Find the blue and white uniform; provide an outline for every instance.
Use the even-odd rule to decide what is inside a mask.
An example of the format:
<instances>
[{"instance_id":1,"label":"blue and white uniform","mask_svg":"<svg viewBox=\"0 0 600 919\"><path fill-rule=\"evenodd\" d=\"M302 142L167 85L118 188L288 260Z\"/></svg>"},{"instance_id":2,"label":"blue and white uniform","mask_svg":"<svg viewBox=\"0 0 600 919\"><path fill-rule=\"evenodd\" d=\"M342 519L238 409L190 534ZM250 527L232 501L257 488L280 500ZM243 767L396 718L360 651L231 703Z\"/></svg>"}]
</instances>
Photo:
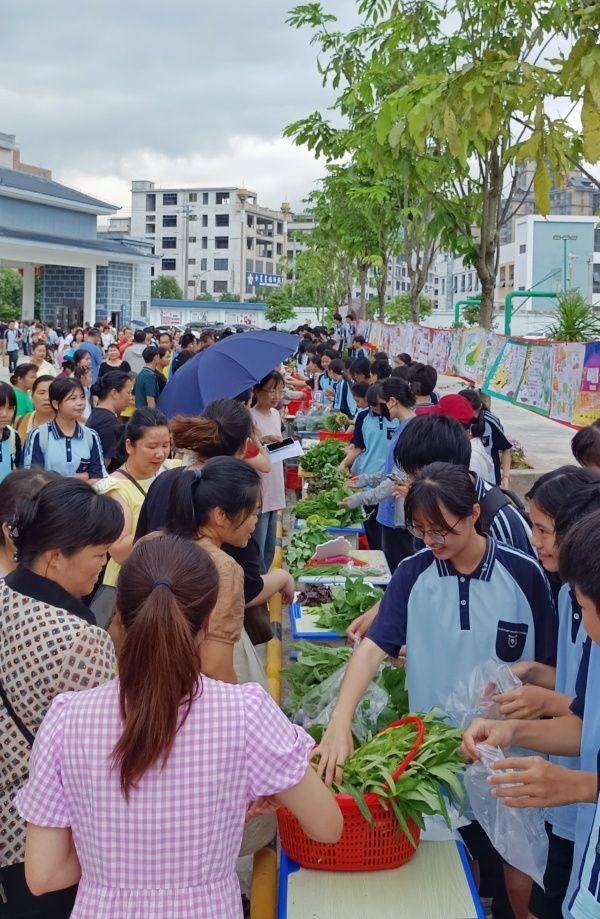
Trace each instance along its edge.
<instances>
[{"instance_id":1,"label":"blue and white uniform","mask_svg":"<svg viewBox=\"0 0 600 919\"><path fill-rule=\"evenodd\" d=\"M488 410L484 410L484 431L481 437L485 450L492 459L496 478L496 484L499 484L501 479L501 471L500 452L511 449L512 445L505 435L502 423L498 417Z\"/></svg>"},{"instance_id":2,"label":"blue and white uniform","mask_svg":"<svg viewBox=\"0 0 600 919\"><path fill-rule=\"evenodd\" d=\"M580 769L585 772L596 772L598 755L600 748L600 706L597 702L600 698L600 647L588 637L585 643L576 685L576 695L570 710L583 720L580 753ZM578 803L577 808L573 864L569 886L563 907L564 919L580 919L600 916L600 907L596 901L595 912L582 911L594 901L590 897L598 896L597 885L595 892L589 889L591 880L586 875L586 865L589 870L589 859L598 846L591 837L595 816L595 805L590 803ZM579 888L578 913L570 908Z\"/></svg>"},{"instance_id":3,"label":"blue and white uniform","mask_svg":"<svg viewBox=\"0 0 600 919\"><path fill-rule=\"evenodd\" d=\"M591 830L583 856L581 868L578 878L578 883L575 893L569 902L571 916L575 919L597 919L600 915L600 797L596 803ZM600 787L600 752L597 757L596 769L599 779Z\"/></svg>"},{"instance_id":4,"label":"blue and white uniform","mask_svg":"<svg viewBox=\"0 0 600 919\"><path fill-rule=\"evenodd\" d=\"M388 419L375 413L370 408L358 413L355 419L355 425L351 444L362 451L353 464L351 470L353 474L375 474L383 471L385 467L390 444L398 428L398 421L394 419Z\"/></svg>"},{"instance_id":5,"label":"blue and white uniform","mask_svg":"<svg viewBox=\"0 0 600 919\"><path fill-rule=\"evenodd\" d=\"M356 403L350 389L350 386L344 378L332 384L334 388L333 410L346 414L350 418L355 416L357 408Z\"/></svg>"},{"instance_id":6,"label":"blue and white uniform","mask_svg":"<svg viewBox=\"0 0 600 919\"><path fill-rule=\"evenodd\" d=\"M26 440L24 463L24 468L39 467L67 476L71 476L77 473L87 472L91 480L107 477L101 444L97 432L78 423L74 434L71 438L64 434L55 420L43 425L31 432Z\"/></svg>"},{"instance_id":7,"label":"blue and white uniform","mask_svg":"<svg viewBox=\"0 0 600 919\"><path fill-rule=\"evenodd\" d=\"M524 552L533 558L537 557L531 543L531 529L514 505L508 504L497 511L489 527L490 534L501 543L512 546ZM477 497L479 502L494 486L485 482L480 476L475 476L474 484Z\"/></svg>"},{"instance_id":8,"label":"blue and white uniform","mask_svg":"<svg viewBox=\"0 0 600 919\"><path fill-rule=\"evenodd\" d=\"M0 430L0 483L14 469L20 465L22 452L19 434L9 424Z\"/></svg>"},{"instance_id":9,"label":"blue and white uniform","mask_svg":"<svg viewBox=\"0 0 600 919\"><path fill-rule=\"evenodd\" d=\"M558 642L555 692L575 697L577 676L581 664L583 648L587 637L583 626L581 609L569 584L563 584L558 595ZM553 833L561 838L574 841L578 804L573 804L548 809L547 820L552 826ZM576 770L580 769L580 757L557 756L553 755L550 760L559 765Z\"/></svg>"},{"instance_id":10,"label":"blue and white uniform","mask_svg":"<svg viewBox=\"0 0 600 919\"><path fill-rule=\"evenodd\" d=\"M407 685L410 711L426 711L436 706L444 707L448 698L459 682L479 664L491 658L509 664L522 660L535 660L554 664L556 657L556 614L548 583L540 564L523 553L488 538L484 555L477 569L469 575L457 572L451 562L437 559L428 548L400 563L384 595L379 612L367 636L387 654L397 658L402 646L406 645Z\"/></svg>"}]
</instances>

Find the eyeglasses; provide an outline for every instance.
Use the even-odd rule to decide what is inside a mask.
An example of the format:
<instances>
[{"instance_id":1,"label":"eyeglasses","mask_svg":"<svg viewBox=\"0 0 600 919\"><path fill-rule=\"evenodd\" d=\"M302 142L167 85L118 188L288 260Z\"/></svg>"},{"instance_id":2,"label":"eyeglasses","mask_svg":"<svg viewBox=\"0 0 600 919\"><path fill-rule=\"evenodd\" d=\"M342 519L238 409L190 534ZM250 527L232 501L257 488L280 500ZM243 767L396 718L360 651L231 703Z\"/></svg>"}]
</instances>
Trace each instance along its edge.
<instances>
[{"instance_id":1,"label":"eyeglasses","mask_svg":"<svg viewBox=\"0 0 600 919\"><path fill-rule=\"evenodd\" d=\"M425 541L427 536L430 542L439 545L444 545L449 534L455 532L454 527L459 523L462 518L459 517L453 525L444 530L433 530L427 529L423 530L412 525L407 526L407 528L412 535L419 540Z\"/></svg>"}]
</instances>

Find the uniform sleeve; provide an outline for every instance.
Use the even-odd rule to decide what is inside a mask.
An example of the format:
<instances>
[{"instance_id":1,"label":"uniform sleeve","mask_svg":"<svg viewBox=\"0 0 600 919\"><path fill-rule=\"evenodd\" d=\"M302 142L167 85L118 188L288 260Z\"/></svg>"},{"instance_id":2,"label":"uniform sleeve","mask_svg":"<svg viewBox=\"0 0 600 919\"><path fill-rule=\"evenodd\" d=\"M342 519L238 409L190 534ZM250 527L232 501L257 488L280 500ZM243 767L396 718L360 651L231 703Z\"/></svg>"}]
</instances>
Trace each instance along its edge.
<instances>
[{"instance_id":1,"label":"uniform sleeve","mask_svg":"<svg viewBox=\"0 0 600 919\"><path fill-rule=\"evenodd\" d=\"M69 647L63 656L61 671L58 678L58 693L90 689L109 681L116 675L116 655L112 640L108 633L96 626L85 625L74 634Z\"/></svg>"},{"instance_id":2,"label":"uniform sleeve","mask_svg":"<svg viewBox=\"0 0 600 919\"><path fill-rule=\"evenodd\" d=\"M41 468L45 468L45 457L39 444L39 428L32 431L27 437L24 454L23 464L24 468L30 468L34 467Z\"/></svg>"},{"instance_id":3,"label":"uniform sleeve","mask_svg":"<svg viewBox=\"0 0 600 919\"><path fill-rule=\"evenodd\" d=\"M361 450L365 450L366 445L365 444L363 434L363 428L366 415L363 411L356 416L355 423L354 432L351 440L351 444Z\"/></svg>"},{"instance_id":4,"label":"uniform sleeve","mask_svg":"<svg viewBox=\"0 0 600 919\"><path fill-rule=\"evenodd\" d=\"M351 416L356 416L357 406L354 397L352 393L350 385L346 381L346 401L349 412Z\"/></svg>"},{"instance_id":5,"label":"uniform sleeve","mask_svg":"<svg viewBox=\"0 0 600 919\"><path fill-rule=\"evenodd\" d=\"M575 691L575 697L572 702L570 708L571 712L583 720L585 709L585 701L589 664L591 649L591 639L588 637L584 643L581 660L577 675Z\"/></svg>"},{"instance_id":6,"label":"uniform sleeve","mask_svg":"<svg viewBox=\"0 0 600 919\"><path fill-rule=\"evenodd\" d=\"M23 457L23 451L21 441L19 434L15 430L15 444L14 467L16 468L20 467L22 463Z\"/></svg>"},{"instance_id":7,"label":"uniform sleeve","mask_svg":"<svg viewBox=\"0 0 600 919\"><path fill-rule=\"evenodd\" d=\"M104 463L102 448L97 432L93 429L89 429L92 436L92 442L90 452L90 464L88 472L90 479L99 479L107 477L107 472Z\"/></svg>"},{"instance_id":8,"label":"uniform sleeve","mask_svg":"<svg viewBox=\"0 0 600 919\"><path fill-rule=\"evenodd\" d=\"M532 611L535 627L535 661L555 666L557 655L558 619L549 583L541 568L536 564L536 579L537 583L531 593Z\"/></svg>"},{"instance_id":9,"label":"uniform sleeve","mask_svg":"<svg viewBox=\"0 0 600 919\"><path fill-rule=\"evenodd\" d=\"M352 508L363 506L370 506L378 504L387 499L393 497L393 493L395 485L393 481L387 475L378 485L372 488L368 488L350 495L347 501L347 507Z\"/></svg>"},{"instance_id":10,"label":"uniform sleeve","mask_svg":"<svg viewBox=\"0 0 600 919\"><path fill-rule=\"evenodd\" d=\"M246 738L246 758L248 774L248 800L271 795L291 788L298 784L306 773L310 753L314 746L314 740L300 727L292 724L262 687L253 682L241 686L244 702Z\"/></svg>"},{"instance_id":11,"label":"uniform sleeve","mask_svg":"<svg viewBox=\"0 0 600 919\"><path fill-rule=\"evenodd\" d=\"M29 764L29 778L24 788L20 790L15 799L15 806L21 817L30 823L44 827L67 827L71 825L69 812L62 781L62 751L65 716L69 701L69 695L61 695L54 700L38 731L33 746Z\"/></svg>"},{"instance_id":12,"label":"uniform sleeve","mask_svg":"<svg viewBox=\"0 0 600 919\"><path fill-rule=\"evenodd\" d=\"M367 635L380 649L393 658L397 658L401 648L406 643L408 603L411 585L408 581L409 567L401 563L394 574L385 592L377 615Z\"/></svg>"},{"instance_id":13,"label":"uniform sleeve","mask_svg":"<svg viewBox=\"0 0 600 919\"><path fill-rule=\"evenodd\" d=\"M503 451L508 449L512 449L512 444L505 435L504 431L497 421L496 421L488 416L486 419L490 425L492 440L492 450Z\"/></svg>"}]
</instances>

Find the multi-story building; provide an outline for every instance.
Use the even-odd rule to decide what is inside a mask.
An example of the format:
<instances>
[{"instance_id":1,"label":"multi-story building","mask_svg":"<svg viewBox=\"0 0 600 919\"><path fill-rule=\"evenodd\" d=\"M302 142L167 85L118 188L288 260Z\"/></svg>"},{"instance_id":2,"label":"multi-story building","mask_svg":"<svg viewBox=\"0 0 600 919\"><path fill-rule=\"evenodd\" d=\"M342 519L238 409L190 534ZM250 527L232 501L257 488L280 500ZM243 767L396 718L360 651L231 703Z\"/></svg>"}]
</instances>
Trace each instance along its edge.
<instances>
[{"instance_id":1,"label":"multi-story building","mask_svg":"<svg viewBox=\"0 0 600 919\"><path fill-rule=\"evenodd\" d=\"M280 285L282 278L282 264L287 252L288 223L291 217L290 206L285 202L278 211L260 206L256 192L241 187L193 188L156 187L154 181L132 181L131 234L150 241L158 258L152 277L174 277L184 293L184 299L202 299L203 295L237 295L242 300L255 296L261 288Z\"/></svg>"}]
</instances>

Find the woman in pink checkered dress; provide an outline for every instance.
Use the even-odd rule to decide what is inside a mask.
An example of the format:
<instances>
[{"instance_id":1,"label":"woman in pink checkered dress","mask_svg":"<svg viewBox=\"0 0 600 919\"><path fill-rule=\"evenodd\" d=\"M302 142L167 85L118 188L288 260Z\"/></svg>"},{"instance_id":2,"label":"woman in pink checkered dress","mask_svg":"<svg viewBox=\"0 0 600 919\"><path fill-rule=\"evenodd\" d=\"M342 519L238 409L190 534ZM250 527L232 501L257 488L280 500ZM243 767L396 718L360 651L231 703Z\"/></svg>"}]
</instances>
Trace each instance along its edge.
<instances>
[{"instance_id":1,"label":"woman in pink checkered dress","mask_svg":"<svg viewBox=\"0 0 600 919\"><path fill-rule=\"evenodd\" d=\"M248 806L258 799L272 797L292 810L313 838L332 843L341 835L342 818L334 799L307 763L312 742L302 729L291 725L268 695L256 684L232 685L201 677L201 638L217 594L218 578L213 562L197 544L172 536L162 536L139 543L123 566L118 586L117 608L124 639L119 659L119 678L93 690L58 696L42 724L32 751L29 782L16 798L17 809L28 822L25 868L28 884L36 894L80 883L72 919L239 919L243 912L235 867Z\"/></svg>"}]
</instances>

